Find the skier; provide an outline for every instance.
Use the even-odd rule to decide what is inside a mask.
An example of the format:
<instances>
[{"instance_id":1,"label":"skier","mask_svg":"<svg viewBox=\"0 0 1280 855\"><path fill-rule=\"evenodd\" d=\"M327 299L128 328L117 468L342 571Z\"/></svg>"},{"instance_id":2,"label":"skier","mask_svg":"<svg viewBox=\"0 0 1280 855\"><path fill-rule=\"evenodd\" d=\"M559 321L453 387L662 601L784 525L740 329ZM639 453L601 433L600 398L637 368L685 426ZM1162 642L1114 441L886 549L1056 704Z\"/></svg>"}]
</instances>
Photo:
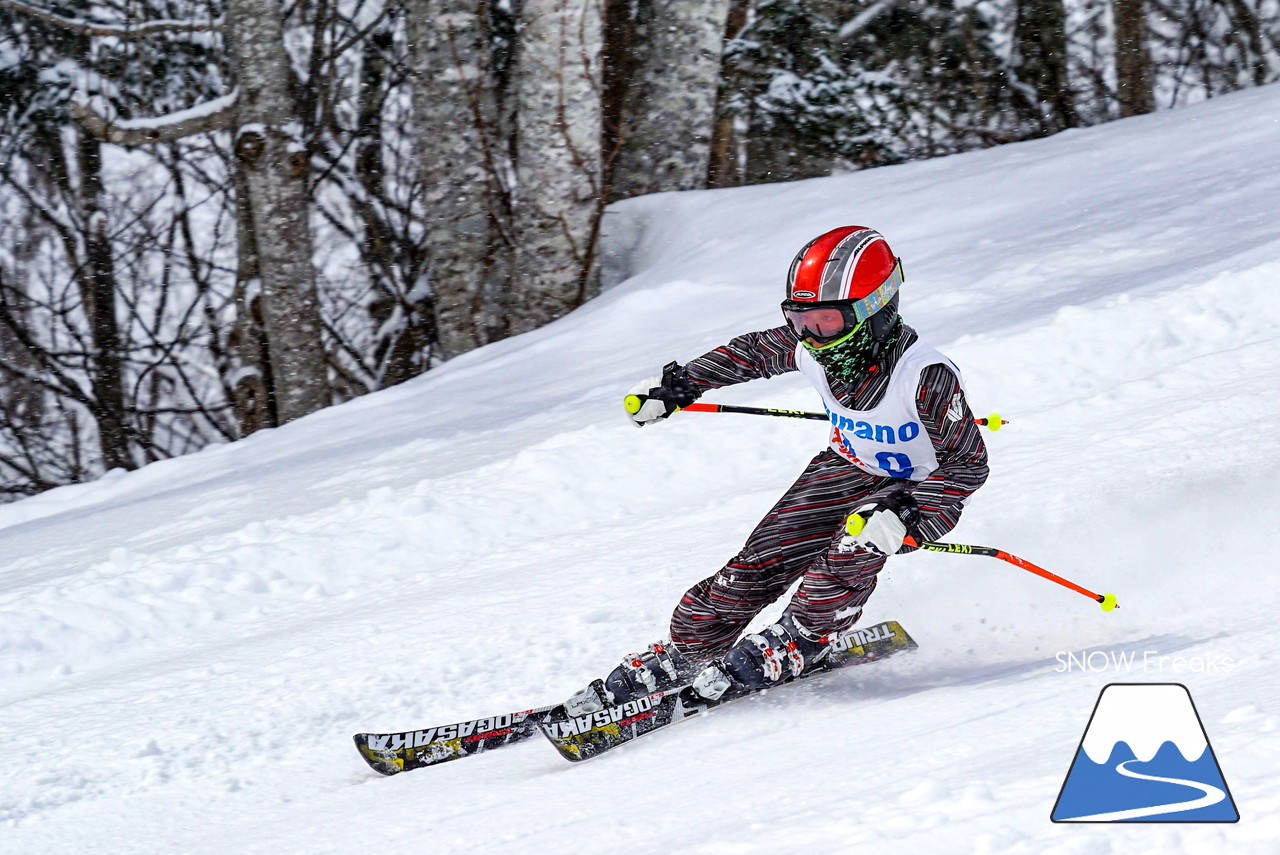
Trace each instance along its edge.
<instances>
[{"instance_id":1,"label":"skier","mask_svg":"<svg viewBox=\"0 0 1280 855\"><path fill-rule=\"evenodd\" d=\"M705 697L716 700L732 687L760 688L804 672L823 660L830 637L857 622L888 556L909 551L903 539L935 540L956 526L966 499L985 482L988 472L986 449L966 400L958 369L902 322L898 308L903 266L881 234L867 227L844 226L820 235L797 253L788 274L783 326L740 336L685 365L667 364L661 375L636 383L625 400L630 418L640 427L664 420L708 390L801 370L818 390L831 421L830 445L816 456L751 534L741 551L718 572L690 588L677 605L670 623L670 641L652 644L645 653L630 655L605 679L575 695L565 706L576 714L690 683ZM758 633L737 637L760 611L783 594L798 578L802 582L777 623Z\"/></svg>"}]
</instances>

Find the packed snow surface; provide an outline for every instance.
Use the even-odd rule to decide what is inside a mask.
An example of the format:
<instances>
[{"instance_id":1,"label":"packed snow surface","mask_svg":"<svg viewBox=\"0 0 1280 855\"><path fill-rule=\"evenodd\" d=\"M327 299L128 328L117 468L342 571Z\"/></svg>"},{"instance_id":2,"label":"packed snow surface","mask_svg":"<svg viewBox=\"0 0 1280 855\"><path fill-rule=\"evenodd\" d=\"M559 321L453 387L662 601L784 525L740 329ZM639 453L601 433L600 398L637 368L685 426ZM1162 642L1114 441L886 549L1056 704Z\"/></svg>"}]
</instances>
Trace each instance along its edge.
<instances>
[{"instance_id":1,"label":"packed snow surface","mask_svg":"<svg viewBox=\"0 0 1280 855\"><path fill-rule=\"evenodd\" d=\"M1273 558L1278 502L1280 387L1280 88L1271 86L1195 106L970 154L820 180L648 197L614 206L607 217L609 290L557 324L467 354L419 379L233 444L0 507L0 851L16 853L753 853L757 852L1274 853L1280 836L1280 581ZM630 384L746 331L778 324L784 272L794 252L817 233L851 222L878 227L905 261L904 317L962 368L975 411L1000 411L1012 424L988 438L993 472L950 539L1003 548L1120 600L1115 612L996 560L920 553L892 559L863 620L899 619L921 644L919 652L745 701L586 764L569 765L541 740L388 779L377 776L356 756L350 733L414 729L556 702L664 632L669 612L685 588L719 568L826 439L821 423L690 412L638 431L622 418L621 399ZM1111 682L1181 682L1189 688L1243 819L1236 824L1054 826L1048 818L1101 687ZM797 374L710 394L708 401L816 409L819 398Z\"/></svg>"}]
</instances>

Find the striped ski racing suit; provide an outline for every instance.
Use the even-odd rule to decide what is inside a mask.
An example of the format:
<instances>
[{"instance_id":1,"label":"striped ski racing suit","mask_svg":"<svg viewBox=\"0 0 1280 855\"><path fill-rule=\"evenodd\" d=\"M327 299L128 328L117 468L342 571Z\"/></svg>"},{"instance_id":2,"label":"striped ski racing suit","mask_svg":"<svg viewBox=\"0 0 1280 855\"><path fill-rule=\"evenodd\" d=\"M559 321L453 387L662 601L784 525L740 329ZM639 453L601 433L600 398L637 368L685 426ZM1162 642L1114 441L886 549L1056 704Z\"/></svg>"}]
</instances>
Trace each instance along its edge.
<instances>
[{"instance_id":1,"label":"striped ski racing suit","mask_svg":"<svg viewBox=\"0 0 1280 855\"><path fill-rule=\"evenodd\" d=\"M680 601L671 619L671 641L688 657L701 661L724 654L759 611L782 595L798 578L804 577L788 608L796 621L813 633L824 634L852 627L873 590L886 558L869 551L841 552L837 550L846 517L857 506L906 487L919 505L920 521L911 535L921 540L934 540L951 530L959 520L964 500L985 482L988 472L986 449L956 374L946 364L932 364L922 370L916 391L916 407L937 459L938 467L923 480L876 476L845 460L830 447L817 454L751 534L741 551L717 573L693 586ZM789 326L742 335L685 365L685 374L699 392L798 370L796 355L799 340ZM914 330L905 326L897 344L868 372L851 383L830 377L828 384L838 403L851 410L872 410L885 396L893 372L906 350L919 339Z\"/></svg>"}]
</instances>

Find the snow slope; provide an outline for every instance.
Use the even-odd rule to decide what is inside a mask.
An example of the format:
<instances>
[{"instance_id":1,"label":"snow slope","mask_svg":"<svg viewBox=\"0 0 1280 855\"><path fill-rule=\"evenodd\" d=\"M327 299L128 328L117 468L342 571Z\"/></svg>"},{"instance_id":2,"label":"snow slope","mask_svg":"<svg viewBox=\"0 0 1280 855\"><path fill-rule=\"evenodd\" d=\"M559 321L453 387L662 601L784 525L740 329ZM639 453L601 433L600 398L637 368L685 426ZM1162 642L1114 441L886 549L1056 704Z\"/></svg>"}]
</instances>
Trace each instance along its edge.
<instances>
[{"instance_id":1,"label":"snow slope","mask_svg":"<svg viewBox=\"0 0 1280 855\"><path fill-rule=\"evenodd\" d=\"M235 444L0 507L0 851L20 853L863 852L892 844L899 851L1010 853L1274 853L1280 836L1280 588L1268 538L1278 523L1280 280L1280 88L1271 86L1187 108L962 156L792 184L648 197L615 206L607 226L613 286L595 302L552 326L472 352L419 379ZM539 742L384 780L363 766L348 738L356 730L402 730L554 702L661 634L678 595L722 564L825 439L822 424L692 413L638 432L619 415L624 389L671 359L690 359L736 333L777 323L782 277L793 252L816 233L850 221L877 226L906 261L906 319L962 367L975 409L1000 411L1014 423L989 439L993 472L952 539L1002 547L1119 598L1122 608L1106 615L1085 599L989 558L920 554L893 559L864 617L900 619L922 645L916 654L744 702L589 764L569 765ZM1047 819L1101 686L1124 680L1182 682L1190 688L1243 819L1236 825L1056 826ZM814 408L818 397L794 374L708 396L726 402Z\"/></svg>"}]
</instances>

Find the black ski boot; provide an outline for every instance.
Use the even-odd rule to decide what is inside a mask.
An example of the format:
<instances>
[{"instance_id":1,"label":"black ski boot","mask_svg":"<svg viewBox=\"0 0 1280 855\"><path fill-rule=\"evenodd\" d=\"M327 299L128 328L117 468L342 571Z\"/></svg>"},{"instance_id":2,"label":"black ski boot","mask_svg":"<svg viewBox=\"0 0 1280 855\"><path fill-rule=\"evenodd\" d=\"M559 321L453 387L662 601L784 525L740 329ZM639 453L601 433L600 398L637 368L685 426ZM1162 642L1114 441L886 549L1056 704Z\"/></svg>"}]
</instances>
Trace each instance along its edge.
<instances>
[{"instance_id":1,"label":"black ski boot","mask_svg":"<svg viewBox=\"0 0 1280 855\"><path fill-rule=\"evenodd\" d=\"M787 678L796 677L820 663L829 651L829 639L827 635L817 636L799 626L788 613L780 621L759 633L744 636L720 659L707 666L693 681L693 690L709 700L718 700L729 688L758 689L777 684Z\"/></svg>"},{"instance_id":2,"label":"black ski boot","mask_svg":"<svg viewBox=\"0 0 1280 855\"><path fill-rule=\"evenodd\" d=\"M699 671L701 666L687 659L669 642L658 642L650 645L644 653L629 654L604 680L597 680L565 702L566 711L573 715L582 715L599 710L606 706L616 706L633 699L685 686Z\"/></svg>"}]
</instances>

